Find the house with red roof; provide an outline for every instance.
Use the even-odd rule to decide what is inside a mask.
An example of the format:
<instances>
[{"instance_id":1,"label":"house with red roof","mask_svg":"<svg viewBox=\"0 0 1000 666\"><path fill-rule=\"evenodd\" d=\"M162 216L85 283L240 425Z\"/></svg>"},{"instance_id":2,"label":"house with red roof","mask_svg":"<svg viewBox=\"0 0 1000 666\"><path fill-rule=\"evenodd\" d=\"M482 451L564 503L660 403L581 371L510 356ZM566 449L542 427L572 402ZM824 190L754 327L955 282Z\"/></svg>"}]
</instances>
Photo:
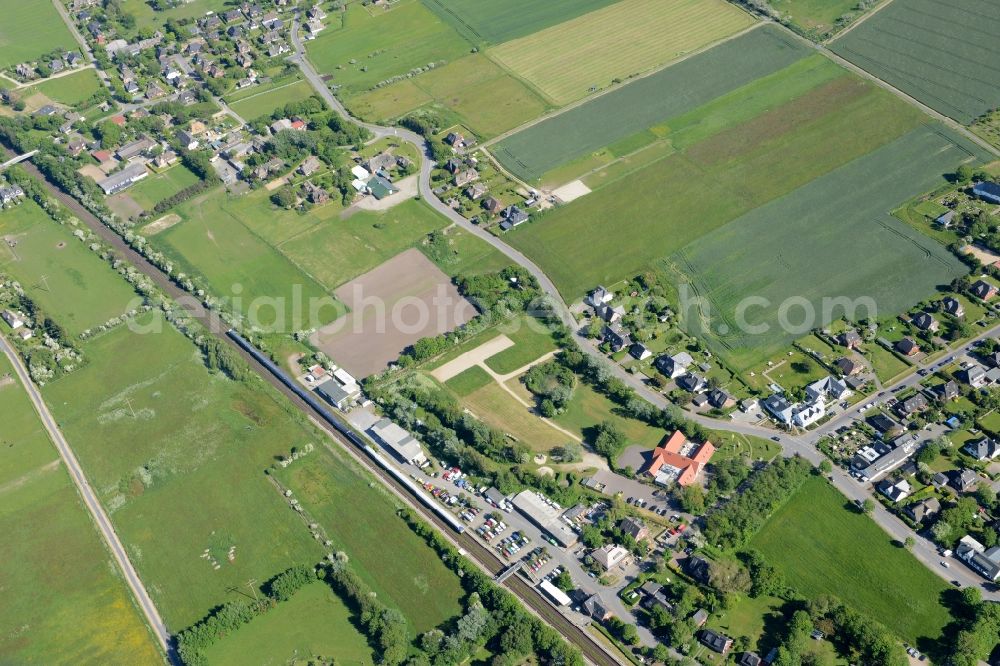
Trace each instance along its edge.
<instances>
[{"instance_id":1,"label":"house with red roof","mask_svg":"<svg viewBox=\"0 0 1000 666\"><path fill-rule=\"evenodd\" d=\"M700 445L689 441L682 432L677 431L653 450L652 458L646 469L646 473L653 477L658 485L668 486L675 483L681 486L688 486L694 483L717 449L709 440Z\"/></svg>"}]
</instances>

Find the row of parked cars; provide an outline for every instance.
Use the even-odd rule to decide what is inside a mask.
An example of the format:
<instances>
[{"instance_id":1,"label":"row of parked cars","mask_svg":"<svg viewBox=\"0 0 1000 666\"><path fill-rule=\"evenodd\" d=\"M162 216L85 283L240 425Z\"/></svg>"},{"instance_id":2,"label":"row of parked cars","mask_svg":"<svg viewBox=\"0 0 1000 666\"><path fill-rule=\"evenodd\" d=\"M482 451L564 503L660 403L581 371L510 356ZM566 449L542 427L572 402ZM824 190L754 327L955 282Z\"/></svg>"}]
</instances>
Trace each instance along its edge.
<instances>
[{"instance_id":1,"label":"row of parked cars","mask_svg":"<svg viewBox=\"0 0 1000 666\"><path fill-rule=\"evenodd\" d=\"M519 531L515 531L510 535L504 538L496 545L496 549L507 559L509 559L530 544L530 539Z\"/></svg>"},{"instance_id":2,"label":"row of parked cars","mask_svg":"<svg viewBox=\"0 0 1000 666\"><path fill-rule=\"evenodd\" d=\"M508 529L508 526L503 521L499 521L489 516L476 530L476 533L488 543Z\"/></svg>"}]
</instances>

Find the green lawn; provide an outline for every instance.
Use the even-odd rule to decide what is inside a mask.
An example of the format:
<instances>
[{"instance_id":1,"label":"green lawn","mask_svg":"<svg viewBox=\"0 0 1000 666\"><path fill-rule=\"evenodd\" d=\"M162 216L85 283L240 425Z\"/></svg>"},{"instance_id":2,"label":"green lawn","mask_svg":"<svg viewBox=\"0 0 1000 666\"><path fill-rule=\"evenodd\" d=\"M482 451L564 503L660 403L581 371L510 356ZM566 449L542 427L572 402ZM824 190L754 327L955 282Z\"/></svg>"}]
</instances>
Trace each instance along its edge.
<instances>
[{"instance_id":1,"label":"green lawn","mask_svg":"<svg viewBox=\"0 0 1000 666\"><path fill-rule=\"evenodd\" d=\"M146 210L151 211L157 203L198 182L199 177L182 164L177 164L160 173L150 175L130 188L126 194Z\"/></svg>"},{"instance_id":2,"label":"green lawn","mask_svg":"<svg viewBox=\"0 0 1000 666\"><path fill-rule=\"evenodd\" d=\"M546 453L555 447L564 445L573 441L572 437L553 427L544 421L534 412L533 401L530 396L525 396L528 406L517 401L497 383L491 382L461 398L462 406L467 408L478 418L489 425L515 438L518 442L527 446L534 452ZM507 383L514 384L519 380L513 379ZM565 428L572 432L573 428Z\"/></svg>"},{"instance_id":3,"label":"green lawn","mask_svg":"<svg viewBox=\"0 0 1000 666\"><path fill-rule=\"evenodd\" d=\"M156 315L144 315L140 324L162 323L162 332L136 333L123 326L84 344L83 351L91 363L45 387L45 397L105 507L167 625L177 632L204 616L215 605L238 597L248 578L262 582L291 565L318 561L324 553L263 473L278 454L288 455L291 448L320 443L313 429L299 424L262 384L244 385L208 373L195 347ZM206 550L220 565L219 570L203 555ZM235 546L235 560L226 559L231 546Z\"/></svg>"},{"instance_id":4,"label":"green lawn","mask_svg":"<svg viewBox=\"0 0 1000 666\"><path fill-rule=\"evenodd\" d=\"M511 373L556 349L550 330L543 322L529 317L525 317L513 320L512 324L504 327L504 334L514 342L514 346L492 356L485 361L486 365L495 372L502 375Z\"/></svg>"},{"instance_id":5,"label":"green lawn","mask_svg":"<svg viewBox=\"0 0 1000 666\"><path fill-rule=\"evenodd\" d=\"M207 194L191 200L175 209L184 221L150 238L152 244L161 249L187 272L202 276L212 287L213 293L224 298L240 298L240 305L237 309L256 318L261 326L273 327L285 332L309 328L313 325L327 323L337 316L333 306L321 308L318 322L310 322L308 304L333 300L318 282L248 228L251 221L226 210L228 196L219 190L212 190Z\"/></svg>"},{"instance_id":6,"label":"green lawn","mask_svg":"<svg viewBox=\"0 0 1000 666\"><path fill-rule=\"evenodd\" d=\"M276 109L281 108L290 103L306 99L314 94L314 90L309 82L303 80L259 93L249 95L231 103L229 107L248 122L264 117L269 117Z\"/></svg>"},{"instance_id":7,"label":"green lawn","mask_svg":"<svg viewBox=\"0 0 1000 666\"><path fill-rule=\"evenodd\" d=\"M445 273L451 277L463 275L470 276L496 272L514 263L491 245L472 234L456 226L441 232L447 245L433 246L427 238L416 246Z\"/></svg>"},{"instance_id":8,"label":"green lawn","mask_svg":"<svg viewBox=\"0 0 1000 666\"><path fill-rule=\"evenodd\" d=\"M416 0L402 0L387 10L380 7L365 7L358 3L349 4L340 27L334 15L327 20L328 26L315 40L308 42L308 56L321 73L333 75L331 83L343 86L342 90L350 96L371 89L379 82L405 74L418 67L426 67L430 62L439 65L456 60L470 51L470 44L463 39L447 24Z\"/></svg>"},{"instance_id":9,"label":"green lawn","mask_svg":"<svg viewBox=\"0 0 1000 666\"><path fill-rule=\"evenodd\" d=\"M311 515L331 536L334 543L331 550L343 550L349 556L352 569L365 580L385 603L398 607L408 619L415 634L425 632L460 612L461 587L458 578L442 563L438 557L394 512L402 505L394 496L363 474L342 454L332 454L324 448L278 472L277 476L295 495Z\"/></svg>"},{"instance_id":10,"label":"green lawn","mask_svg":"<svg viewBox=\"0 0 1000 666\"><path fill-rule=\"evenodd\" d=\"M254 663L264 666L280 666L294 659L303 660L313 657L335 658L337 664L348 666L367 666L374 663L372 651L365 639L352 624L351 612L325 583L317 581L302 588L291 598L215 644L205 651L208 662L214 666L242 666L247 663L248 655L253 655Z\"/></svg>"},{"instance_id":11,"label":"green lawn","mask_svg":"<svg viewBox=\"0 0 1000 666\"><path fill-rule=\"evenodd\" d=\"M753 368L755 377L747 377L748 383L760 390L766 392L769 384L774 381L788 391L801 388L830 374L830 371L825 368L814 359L797 348L793 348L787 352L783 352L769 359L770 367L765 363Z\"/></svg>"},{"instance_id":12,"label":"green lawn","mask_svg":"<svg viewBox=\"0 0 1000 666\"><path fill-rule=\"evenodd\" d=\"M890 351L877 344L869 344L867 350L865 357L869 362L878 379L884 384L907 370L910 366Z\"/></svg>"},{"instance_id":13,"label":"green lawn","mask_svg":"<svg viewBox=\"0 0 1000 666\"><path fill-rule=\"evenodd\" d=\"M72 106L80 104L88 99L103 86L92 67L70 75L64 76L37 84L34 88L53 101Z\"/></svg>"},{"instance_id":14,"label":"green lawn","mask_svg":"<svg viewBox=\"0 0 1000 666\"><path fill-rule=\"evenodd\" d=\"M5 356L0 355L0 414L4 415L3 431L0 435L0 528L5 536L3 556L0 560L0 587L4 592L4 603L0 605L0 624L7 628L0 644L0 663L156 663L164 660L117 573L115 566L19 382L4 382L2 378L14 371Z\"/></svg>"},{"instance_id":15,"label":"green lawn","mask_svg":"<svg viewBox=\"0 0 1000 666\"><path fill-rule=\"evenodd\" d=\"M11 236L15 241L15 248L4 242L0 250L0 270L18 280L43 311L51 316L72 335L76 335L142 304L133 289L125 282L102 260L71 234L71 228L61 226L48 217L33 201L25 200L15 208L0 212L0 236Z\"/></svg>"},{"instance_id":16,"label":"green lawn","mask_svg":"<svg viewBox=\"0 0 1000 666\"><path fill-rule=\"evenodd\" d=\"M460 397L465 397L486 386L494 382L493 378L477 364L461 372L445 382L446 387Z\"/></svg>"},{"instance_id":17,"label":"green lawn","mask_svg":"<svg viewBox=\"0 0 1000 666\"><path fill-rule=\"evenodd\" d=\"M905 550L891 543L887 535L869 518L847 507L848 500L821 477L811 477L770 519L750 543L783 573L790 584L807 597L830 594L885 625L903 639L923 649L923 645L941 638L943 628L951 619L940 598L950 587Z\"/></svg>"},{"instance_id":18,"label":"green lawn","mask_svg":"<svg viewBox=\"0 0 1000 666\"><path fill-rule=\"evenodd\" d=\"M633 419L623 417L613 412L615 406L610 400L587 385L579 383L570 402L564 412L553 419L558 424L586 439L585 434L593 427L604 421L612 421L626 434L628 445L639 444L652 448L660 443L666 433Z\"/></svg>"},{"instance_id":19,"label":"green lawn","mask_svg":"<svg viewBox=\"0 0 1000 666\"><path fill-rule=\"evenodd\" d=\"M3 19L0 23L0 68L12 67L22 62L33 60L39 56L56 48L67 49L79 49L77 44L52 3L40 2L26 2L22 0L0 0L0 15Z\"/></svg>"}]
</instances>

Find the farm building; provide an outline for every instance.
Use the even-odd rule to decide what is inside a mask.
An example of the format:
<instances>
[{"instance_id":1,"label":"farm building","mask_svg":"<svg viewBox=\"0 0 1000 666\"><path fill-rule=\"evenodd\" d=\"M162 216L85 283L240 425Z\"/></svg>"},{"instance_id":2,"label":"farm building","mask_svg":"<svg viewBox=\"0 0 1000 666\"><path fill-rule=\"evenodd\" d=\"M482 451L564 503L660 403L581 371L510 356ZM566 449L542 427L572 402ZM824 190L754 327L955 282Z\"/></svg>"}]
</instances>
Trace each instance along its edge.
<instances>
[{"instance_id":1,"label":"farm building","mask_svg":"<svg viewBox=\"0 0 1000 666\"><path fill-rule=\"evenodd\" d=\"M975 184L972 190L972 194L985 201L996 204L1000 204L1000 185L993 182L986 181Z\"/></svg>"},{"instance_id":2,"label":"farm building","mask_svg":"<svg viewBox=\"0 0 1000 666\"><path fill-rule=\"evenodd\" d=\"M419 443L414 439L410 433L387 418L383 418L370 427L369 431L373 437L403 462L418 465L423 464L427 459Z\"/></svg>"},{"instance_id":3,"label":"farm building","mask_svg":"<svg viewBox=\"0 0 1000 666\"><path fill-rule=\"evenodd\" d=\"M677 431L653 450L652 458L645 472L654 479L655 483L665 486L676 482L679 486L687 486L694 483L715 452L715 447L711 442L707 441L700 445L688 441L682 432Z\"/></svg>"}]
</instances>

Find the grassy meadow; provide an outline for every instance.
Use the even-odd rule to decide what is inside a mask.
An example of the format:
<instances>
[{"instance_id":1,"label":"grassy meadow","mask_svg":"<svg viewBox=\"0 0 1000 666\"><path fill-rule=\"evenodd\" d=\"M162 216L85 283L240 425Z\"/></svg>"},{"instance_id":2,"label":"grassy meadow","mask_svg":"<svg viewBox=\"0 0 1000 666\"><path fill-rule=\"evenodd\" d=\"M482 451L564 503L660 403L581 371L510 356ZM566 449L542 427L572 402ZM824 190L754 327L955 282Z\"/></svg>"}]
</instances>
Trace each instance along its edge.
<instances>
[{"instance_id":1,"label":"grassy meadow","mask_svg":"<svg viewBox=\"0 0 1000 666\"><path fill-rule=\"evenodd\" d=\"M651 69L731 35L753 24L753 18L746 12L720 0L622 0L611 5L492 48L488 52L489 56L534 86L555 104L562 105L584 97L595 90Z\"/></svg>"},{"instance_id":2,"label":"grassy meadow","mask_svg":"<svg viewBox=\"0 0 1000 666\"><path fill-rule=\"evenodd\" d=\"M67 49L78 49L77 44L53 5L46 2L26 2L22 0L0 0L0 15L3 19L0 23L0 69L13 67L22 62L34 60L39 56L56 48Z\"/></svg>"},{"instance_id":3,"label":"grassy meadow","mask_svg":"<svg viewBox=\"0 0 1000 666\"><path fill-rule=\"evenodd\" d=\"M230 108L247 121L251 122L263 117L269 117L275 110L283 107L287 104L307 99L315 93L309 81L300 80L289 84L241 97L236 101L231 102Z\"/></svg>"},{"instance_id":4,"label":"grassy meadow","mask_svg":"<svg viewBox=\"0 0 1000 666\"><path fill-rule=\"evenodd\" d=\"M32 200L24 200L16 208L0 211L0 236L9 237L16 244L12 248L6 241L0 249L0 269L19 281L42 310L51 316L73 336L123 313L137 304L132 301L137 298L133 289L125 282L101 259L71 234L71 230L56 223Z\"/></svg>"},{"instance_id":5,"label":"grassy meadow","mask_svg":"<svg viewBox=\"0 0 1000 666\"><path fill-rule=\"evenodd\" d=\"M932 0L895 0L833 43L830 48L838 54L930 107L964 124L968 124L981 115L1000 106L1000 69L995 65L1000 59L1000 6L989 0L951 0L947 2Z\"/></svg>"},{"instance_id":6,"label":"grassy meadow","mask_svg":"<svg viewBox=\"0 0 1000 666\"><path fill-rule=\"evenodd\" d=\"M127 194L131 198L145 210L150 211L160 202L188 187L198 182L199 177L182 164L177 164L159 173L152 174L128 189Z\"/></svg>"},{"instance_id":7,"label":"grassy meadow","mask_svg":"<svg viewBox=\"0 0 1000 666\"><path fill-rule=\"evenodd\" d=\"M901 638L923 650L926 642L939 640L943 627L951 620L948 611L941 601L949 586L904 549L890 542L888 536L869 518L847 507L848 500L821 477L812 477L773 515L751 542L752 547L762 552L767 561L779 569L790 584L808 598L831 593L847 604L881 622Z\"/></svg>"},{"instance_id":8,"label":"grassy meadow","mask_svg":"<svg viewBox=\"0 0 1000 666\"><path fill-rule=\"evenodd\" d=\"M88 99L103 86L93 68L87 68L75 73L42 82L34 86L34 90L43 94L51 100L71 106L80 104Z\"/></svg>"},{"instance_id":9,"label":"grassy meadow","mask_svg":"<svg viewBox=\"0 0 1000 666\"><path fill-rule=\"evenodd\" d=\"M0 560L0 586L6 597L0 608L0 622L6 629L0 644L0 663L124 663L129 662L160 663L164 660L132 599L69 477L19 381L5 381L14 371L6 357L0 354L0 411L4 416L3 432L0 436L0 528L5 534L3 556Z\"/></svg>"},{"instance_id":10,"label":"grassy meadow","mask_svg":"<svg viewBox=\"0 0 1000 666\"><path fill-rule=\"evenodd\" d=\"M833 30L838 18L852 11L859 4L854 0L769 0L769 4L778 12L807 33L813 35L821 36Z\"/></svg>"}]
</instances>

